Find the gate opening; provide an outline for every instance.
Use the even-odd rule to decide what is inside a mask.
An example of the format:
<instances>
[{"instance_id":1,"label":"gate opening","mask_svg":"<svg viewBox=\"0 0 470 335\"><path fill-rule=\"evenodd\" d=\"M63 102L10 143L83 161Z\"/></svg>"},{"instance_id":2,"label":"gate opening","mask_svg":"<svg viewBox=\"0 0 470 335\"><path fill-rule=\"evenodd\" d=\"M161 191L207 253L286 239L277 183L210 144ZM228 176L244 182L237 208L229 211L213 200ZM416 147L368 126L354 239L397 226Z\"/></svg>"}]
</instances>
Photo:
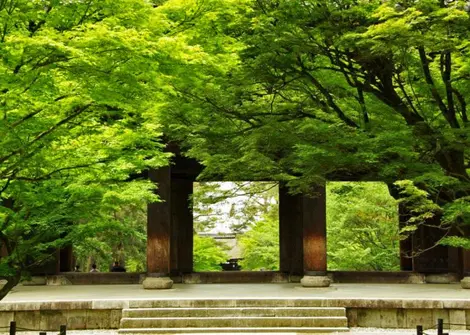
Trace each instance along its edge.
<instances>
[{"instance_id":1,"label":"gate opening","mask_svg":"<svg viewBox=\"0 0 470 335\"><path fill-rule=\"evenodd\" d=\"M212 271L279 271L279 206L278 187L277 183L261 182L202 182L194 184L193 202L194 240L194 272Z\"/></svg>"}]
</instances>

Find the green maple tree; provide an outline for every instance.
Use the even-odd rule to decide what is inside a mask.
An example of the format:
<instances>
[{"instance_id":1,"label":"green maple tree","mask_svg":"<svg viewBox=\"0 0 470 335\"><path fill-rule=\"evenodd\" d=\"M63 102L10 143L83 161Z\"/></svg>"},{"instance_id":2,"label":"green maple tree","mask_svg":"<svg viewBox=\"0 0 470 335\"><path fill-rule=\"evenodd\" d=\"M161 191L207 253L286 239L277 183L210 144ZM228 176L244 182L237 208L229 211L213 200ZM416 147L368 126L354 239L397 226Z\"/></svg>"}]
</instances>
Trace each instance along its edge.
<instances>
[{"instance_id":1,"label":"green maple tree","mask_svg":"<svg viewBox=\"0 0 470 335\"><path fill-rule=\"evenodd\" d=\"M0 81L0 245L2 252L0 263L0 275L8 281L0 291L0 299L33 267L45 265L59 248L77 241L81 242L109 231L130 232L125 221L116 219L115 213L130 207L157 200L153 193L154 186L142 178L145 170L168 164L168 154L164 153L160 138L161 128L157 110L165 87L165 78L171 70L164 65L171 60L177 61L192 50L185 49L185 42L170 36L174 25L149 2L137 0L99 1L0 0L0 70L2 74Z\"/></svg>"},{"instance_id":2,"label":"green maple tree","mask_svg":"<svg viewBox=\"0 0 470 335\"><path fill-rule=\"evenodd\" d=\"M278 180L286 181L293 190L310 192L312 185L331 180L365 180L386 182L394 197L400 199L414 218L403 232L407 234L421 224L438 225L442 235L441 243L465 246L469 214L468 135L467 97L469 92L468 24L470 20L466 1L297 1L243 1L217 6L202 13L199 21L185 30L188 41L206 51L205 68L193 63L184 79L177 77L172 79L175 89L174 104L170 104L165 117L166 132L186 145L189 155L198 159L206 166L203 177L223 175L225 179ZM202 33L208 26L212 27L210 38L204 38Z\"/></svg>"}]
</instances>

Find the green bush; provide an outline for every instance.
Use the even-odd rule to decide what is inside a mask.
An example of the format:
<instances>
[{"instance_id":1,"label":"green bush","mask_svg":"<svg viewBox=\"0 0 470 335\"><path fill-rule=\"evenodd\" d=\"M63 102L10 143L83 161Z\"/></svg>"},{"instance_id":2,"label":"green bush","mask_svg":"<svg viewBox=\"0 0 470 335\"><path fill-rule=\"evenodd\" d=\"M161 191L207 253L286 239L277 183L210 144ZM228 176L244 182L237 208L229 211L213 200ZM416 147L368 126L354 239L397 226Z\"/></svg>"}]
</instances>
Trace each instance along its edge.
<instances>
[{"instance_id":1,"label":"green bush","mask_svg":"<svg viewBox=\"0 0 470 335\"><path fill-rule=\"evenodd\" d=\"M399 270L399 241L398 210L396 202L390 195L386 184L374 182L330 182L327 188L327 236L328 270L385 271Z\"/></svg>"},{"instance_id":2,"label":"green bush","mask_svg":"<svg viewBox=\"0 0 470 335\"><path fill-rule=\"evenodd\" d=\"M194 271L198 272L205 271L218 271L223 270L219 264L225 262L229 257L223 247L212 238L208 237L202 237L196 234L194 237L194 251L193 260L194 264L193 267Z\"/></svg>"},{"instance_id":3,"label":"green bush","mask_svg":"<svg viewBox=\"0 0 470 335\"><path fill-rule=\"evenodd\" d=\"M267 216L265 218L255 223L251 230L248 231L239 237L239 243L242 249L242 256L243 260L240 263L243 270L279 270L279 223L277 219Z\"/></svg>"}]
</instances>

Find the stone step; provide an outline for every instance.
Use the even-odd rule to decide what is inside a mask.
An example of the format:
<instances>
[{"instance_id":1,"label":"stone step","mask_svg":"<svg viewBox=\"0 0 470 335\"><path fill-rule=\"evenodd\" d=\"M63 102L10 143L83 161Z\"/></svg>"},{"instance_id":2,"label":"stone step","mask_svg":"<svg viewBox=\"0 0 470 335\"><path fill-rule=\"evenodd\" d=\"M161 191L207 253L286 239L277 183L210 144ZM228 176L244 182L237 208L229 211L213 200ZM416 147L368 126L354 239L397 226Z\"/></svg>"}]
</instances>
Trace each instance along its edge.
<instances>
[{"instance_id":1,"label":"stone step","mask_svg":"<svg viewBox=\"0 0 470 335\"><path fill-rule=\"evenodd\" d=\"M183 299L147 300L141 299L143 300L133 300L129 301L129 308L197 308L220 307L323 307L327 300L323 299Z\"/></svg>"},{"instance_id":2,"label":"stone step","mask_svg":"<svg viewBox=\"0 0 470 335\"><path fill-rule=\"evenodd\" d=\"M224 328L188 328L161 328L157 329L153 328L131 328L121 329L117 332L120 334L130 334L134 335L145 334L200 334L198 335L207 334L228 334L232 333L245 334L247 335L255 333L259 335L267 335L273 333L283 333L291 335L294 334L321 334L341 332L346 332L350 330L346 327L284 327L268 328L264 327L260 328L250 328L240 327L232 328L228 327Z\"/></svg>"},{"instance_id":3,"label":"stone step","mask_svg":"<svg viewBox=\"0 0 470 335\"><path fill-rule=\"evenodd\" d=\"M250 316L271 317L287 317L291 316L296 317L340 316L346 316L345 308L333 308L311 307L235 307L223 308L211 307L209 308L142 308L124 309L121 317L128 318L134 318L138 317L142 318L161 317L219 317L223 316L228 317Z\"/></svg>"},{"instance_id":4,"label":"stone step","mask_svg":"<svg viewBox=\"0 0 470 335\"><path fill-rule=\"evenodd\" d=\"M271 328L278 327L347 327L347 317L332 317L233 317L229 318L225 317L207 317L203 318L191 317L135 318L121 318L121 328L184 328L182 327L196 328L200 327L205 328L245 327L267 327Z\"/></svg>"}]
</instances>

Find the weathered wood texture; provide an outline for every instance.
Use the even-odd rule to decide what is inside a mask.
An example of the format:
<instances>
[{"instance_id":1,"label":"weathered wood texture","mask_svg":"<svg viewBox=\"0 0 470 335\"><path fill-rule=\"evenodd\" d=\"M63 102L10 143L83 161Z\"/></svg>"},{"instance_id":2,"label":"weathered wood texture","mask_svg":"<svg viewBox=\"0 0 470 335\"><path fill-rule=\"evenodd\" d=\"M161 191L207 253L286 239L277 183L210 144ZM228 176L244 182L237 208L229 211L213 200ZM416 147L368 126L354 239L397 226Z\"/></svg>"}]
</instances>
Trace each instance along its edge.
<instances>
[{"instance_id":1,"label":"weathered wood texture","mask_svg":"<svg viewBox=\"0 0 470 335\"><path fill-rule=\"evenodd\" d=\"M325 186L319 186L314 189L312 196L303 195L303 200L302 209L303 215L303 248L304 272L325 272L327 268L326 229L326 190Z\"/></svg>"},{"instance_id":2,"label":"weathered wood texture","mask_svg":"<svg viewBox=\"0 0 470 335\"><path fill-rule=\"evenodd\" d=\"M292 195L288 193L288 188L282 185L279 188L279 217L280 271L286 273L294 275L299 275L303 274L303 241L302 236L303 230L302 217L302 206L303 200L301 195Z\"/></svg>"},{"instance_id":3,"label":"weathered wood texture","mask_svg":"<svg viewBox=\"0 0 470 335\"><path fill-rule=\"evenodd\" d=\"M172 237L170 245L171 249L171 273L190 273L193 269L193 215L190 198L193 192L193 181L186 179L172 178L171 185L171 214Z\"/></svg>"},{"instance_id":4,"label":"weathered wood texture","mask_svg":"<svg viewBox=\"0 0 470 335\"><path fill-rule=\"evenodd\" d=\"M171 172L170 167L164 167L157 170L149 170L149 179L158 185L157 193L162 202L149 203L148 208L147 233L147 273L169 274L170 270L170 248L171 226Z\"/></svg>"}]
</instances>

